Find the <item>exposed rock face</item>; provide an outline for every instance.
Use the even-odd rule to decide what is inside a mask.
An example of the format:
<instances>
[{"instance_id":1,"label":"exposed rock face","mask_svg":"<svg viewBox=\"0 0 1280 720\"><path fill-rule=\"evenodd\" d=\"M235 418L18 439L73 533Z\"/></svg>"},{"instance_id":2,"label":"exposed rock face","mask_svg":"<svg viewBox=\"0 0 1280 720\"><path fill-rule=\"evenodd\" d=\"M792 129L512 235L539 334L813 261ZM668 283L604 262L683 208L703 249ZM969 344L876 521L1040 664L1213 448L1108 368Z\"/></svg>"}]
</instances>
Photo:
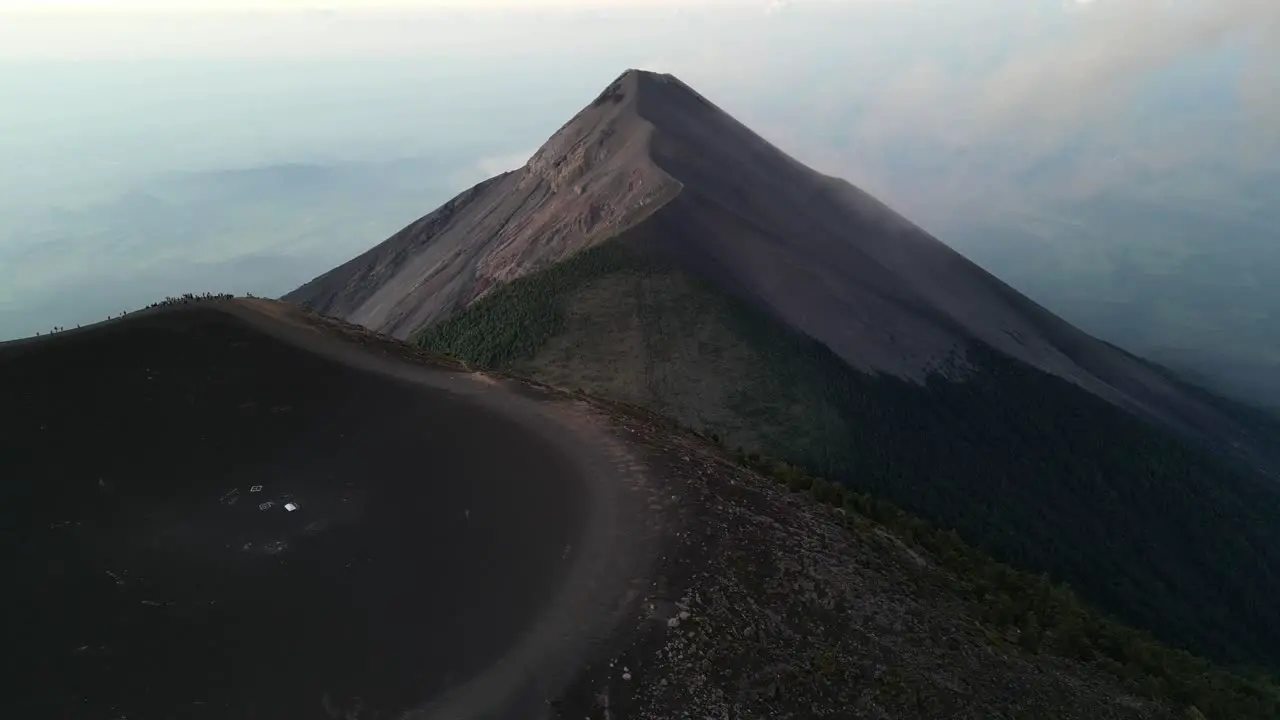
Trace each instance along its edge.
<instances>
[{"instance_id":1,"label":"exposed rock face","mask_svg":"<svg viewBox=\"0 0 1280 720\"><path fill-rule=\"evenodd\" d=\"M284 298L402 338L476 299L496 283L505 282L558 261L629 226L676 194L679 185L649 160L653 126L638 113L636 100L643 74L631 71L618 79L604 93L552 136L522 169L492 178L470 189L373 249L304 285Z\"/></svg>"}]
</instances>

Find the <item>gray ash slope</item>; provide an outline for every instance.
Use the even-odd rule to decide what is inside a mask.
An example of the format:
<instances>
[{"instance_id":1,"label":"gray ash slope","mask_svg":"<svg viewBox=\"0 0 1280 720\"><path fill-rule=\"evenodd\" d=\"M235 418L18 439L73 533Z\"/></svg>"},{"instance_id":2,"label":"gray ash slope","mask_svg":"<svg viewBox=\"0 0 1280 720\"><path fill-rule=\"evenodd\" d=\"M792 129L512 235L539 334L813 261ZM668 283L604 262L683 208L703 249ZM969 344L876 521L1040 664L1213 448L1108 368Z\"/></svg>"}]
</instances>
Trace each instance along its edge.
<instances>
[{"instance_id":1,"label":"gray ash slope","mask_svg":"<svg viewBox=\"0 0 1280 720\"><path fill-rule=\"evenodd\" d=\"M652 127L624 97L634 96L639 76L626 76L564 127L519 171L506 173L476 185L376 247L299 288L283 298L401 338L467 304L494 285L552 264L636 221L641 214L671 196L679 186L647 160Z\"/></svg>"},{"instance_id":2,"label":"gray ash slope","mask_svg":"<svg viewBox=\"0 0 1280 720\"><path fill-rule=\"evenodd\" d=\"M1 436L0 466L13 481L2 513L15 557L17 610L8 614L19 680L0 702L0 716L30 718L486 718L861 717L885 719L1007 717L1156 720L1207 718L1272 718L1280 698L1274 687L1252 684L1138 640L1107 650L1120 660L1142 654L1135 681L1071 645L1105 636L1056 624L1068 595L1009 574L998 596L1042 617L1034 644L1023 638L1019 618L985 611L992 601L954 573L956 545L930 543L859 513L856 502L839 509L790 492L655 416L499 376L478 375L380 335L267 300L221 299L145 311L51 337L0 343ZM255 502L297 500L295 512Z\"/></svg>"},{"instance_id":3,"label":"gray ash slope","mask_svg":"<svg viewBox=\"0 0 1280 720\"><path fill-rule=\"evenodd\" d=\"M0 343L0 473L7 485L0 517L11 580L5 637L17 677L0 700L0 718L271 718L275 720L404 717L532 718L614 623L635 582L645 584L656 536L646 482L610 431L570 403L427 362L387 344L269 301L220 299L144 310L110 321L45 337Z\"/></svg>"},{"instance_id":4,"label":"gray ash slope","mask_svg":"<svg viewBox=\"0 0 1280 720\"><path fill-rule=\"evenodd\" d=\"M855 368L920 380L979 343L1072 382L1128 410L1210 440L1260 463L1259 442L1220 405L1186 389L1158 368L1090 336L1046 310L850 183L812 171L763 139L674 76L629 70L551 137L523 168L481 182L374 248L287 294L284 299L403 338L466 307L496 286L547 267L630 229L639 230L655 249L825 345Z\"/></svg>"}]
</instances>

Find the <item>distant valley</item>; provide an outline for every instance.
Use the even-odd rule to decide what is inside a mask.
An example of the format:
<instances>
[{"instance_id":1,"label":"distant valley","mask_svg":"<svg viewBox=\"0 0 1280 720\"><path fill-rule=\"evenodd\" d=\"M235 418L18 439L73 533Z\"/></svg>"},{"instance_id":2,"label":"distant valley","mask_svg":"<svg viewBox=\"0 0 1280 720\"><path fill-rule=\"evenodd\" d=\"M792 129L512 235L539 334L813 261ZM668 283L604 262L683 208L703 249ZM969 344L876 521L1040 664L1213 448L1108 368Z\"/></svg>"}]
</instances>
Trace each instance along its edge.
<instances>
[{"instance_id":1,"label":"distant valley","mask_svg":"<svg viewBox=\"0 0 1280 720\"><path fill-rule=\"evenodd\" d=\"M100 320L104 315L141 307L161 297L189 292L233 292L275 296L377 237L386 235L420 212L420 208L440 202L475 173L475 158L444 156L368 163L301 163L161 175L107 202L16 214L0 228L0 340Z\"/></svg>"},{"instance_id":2,"label":"distant valley","mask_svg":"<svg viewBox=\"0 0 1280 720\"><path fill-rule=\"evenodd\" d=\"M1211 214L1199 205L1139 192L1064 203L1056 217L999 216L969 224L960 221L947 237L949 242L1004 279L1083 328L1234 397L1280 412L1280 281L1280 210L1269 202L1265 187L1280 187L1280 177L1259 177L1255 196L1237 198L1234 212Z\"/></svg>"}]
</instances>

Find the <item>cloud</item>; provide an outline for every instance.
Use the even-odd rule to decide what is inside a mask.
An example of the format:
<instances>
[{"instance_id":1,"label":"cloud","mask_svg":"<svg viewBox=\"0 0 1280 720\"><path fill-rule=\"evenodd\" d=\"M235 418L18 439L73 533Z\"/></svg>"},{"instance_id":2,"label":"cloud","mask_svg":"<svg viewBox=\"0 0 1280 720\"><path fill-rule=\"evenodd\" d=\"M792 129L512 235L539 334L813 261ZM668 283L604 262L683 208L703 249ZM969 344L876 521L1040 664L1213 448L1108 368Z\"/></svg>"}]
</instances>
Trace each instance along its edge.
<instances>
[{"instance_id":1,"label":"cloud","mask_svg":"<svg viewBox=\"0 0 1280 720\"><path fill-rule=\"evenodd\" d=\"M950 63L958 48L922 55L907 63L869 101L866 131L881 132L900 126L905 117L909 127L944 137L954 145L963 145L1004 133L1033 129L1035 135L1057 142L1064 135L1112 120L1135 95L1144 81L1181 60L1231 47L1245 50L1250 60L1238 72L1239 98L1269 115L1280 92L1280 77L1276 71L1280 38L1280 3L1273 0L1130 0L1107 2L1068 0L1074 5L1089 5L1090 12L1061 17L1056 25L1035 19L1036 13L1008 18L1008 27L1021 27L995 63L979 68L950 68ZM983 34L977 27L962 27L956 32ZM932 105L943 112L924 113Z\"/></svg>"},{"instance_id":2,"label":"cloud","mask_svg":"<svg viewBox=\"0 0 1280 720\"><path fill-rule=\"evenodd\" d=\"M985 123L1017 120L1059 124L1089 121L1126 100L1145 76L1190 55L1218 50L1230 43L1252 46L1280 43L1280 4L1272 0L1198 0L1189 4L1155 0L1128 0L1124 2L1101 3L1073 19L1074 26L1065 38L1019 54L987 78L981 87L982 103L977 121ZM1252 74L1260 72L1260 68L1252 65L1245 72Z\"/></svg>"},{"instance_id":3,"label":"cloud","mask_svg":"<svg viewBox=\"0 0 1280 720\"><path fill-rule=\"evenodd\" d=\"M1099 0L1066 8L1030 2L1015 7L975 0L968 15L950 12L951 34L933 33L925 22L915 22L917 40L898 66L883 76L860 78L827 123L842 123L850 129L838 148L811 143L806 160L819 159L825 171L846 175L937 229L944 221L1009 208L1026 208L1153 184L1172 189L1179 182L1192 189L1211 168L1229 167L1244 172L1280 166L1280 3L1273 0Z\"/></svg>"}]
</instances>

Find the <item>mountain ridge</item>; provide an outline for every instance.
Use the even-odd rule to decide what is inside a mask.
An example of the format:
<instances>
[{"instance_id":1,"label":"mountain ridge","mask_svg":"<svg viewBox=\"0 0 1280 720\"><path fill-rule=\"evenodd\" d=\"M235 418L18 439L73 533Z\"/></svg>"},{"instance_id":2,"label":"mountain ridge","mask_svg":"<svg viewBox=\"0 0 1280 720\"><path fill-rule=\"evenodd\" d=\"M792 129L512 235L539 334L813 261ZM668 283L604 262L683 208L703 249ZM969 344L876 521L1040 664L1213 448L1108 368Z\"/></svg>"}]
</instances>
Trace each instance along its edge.
<instances>
[{"instance_id":1,"label":"mountain ridge","mask_svg":"<svg viewBox=\"0 0 1280 720\"><path fill-rule=\"evenodd\" d=\"M490 368L646 408L747 453L758 452L901 506L1013 565L1069 583L1089 601L1170 642L1223 661L1274 664L1280 626L1261 609L1280 588L1280 525L1270 513L1280 502L1275 483L1248 476L1216 455L1057 377L984 347L969 351L962 381L936 374L923 383L855 370L826 347L704 279L677 268L626 234L506 285L447 320L428 327L416 339L424 349L464 359L471 367Z\"/></svg>"},{"instance_id":2,"label":"mountain ridge","mask_svg":"<svg viewBox=\"0 0 1280 720\"><path fill-rule=\"evenodd\" d=\"M14 716L96 712L160 718L200 712L212 682L219 711L297 716L422 715L571 718L609 717L741 717L866 715L900 720L974 715L1143 720L1273 718L1280 696L1266 677L1233 674L1093 612L1067 589L999 564L900 510L757 456L737 456L645 410L496 373L480 373L366 329L270 300L189 295L84 328L0 344L1 378L17 402L5 418L29 483L5 507L25 543L16 586L25 629L17 638L24 682L4 699ZM523 424L550 440L577 437L562 448L590 465L592 525L610 535L561 548L565 510L584 498L558 496L540 481L567 478L549 459L483 451ZM574 562L550 612L532 629L495 663L460 665L492 631L516 630L539 603L488 584L545 578L584 552L601 561ZM476 574L459 552L493 554L496 541L501 571ZM638 571L618 605L604 598L628 566ZM406 549L417 572L403 573L404 562L361 563ZM600 630L586 650L569 636L598 622ZM610 512L613 493L639 494L628 511ZM442 471L449 453L474 454L457 472ZM135 451L139 436L165 440L150 454ZM386 529L397 525L428 536L416 543ZM354 540L361 525L392 546ZM174 466L203 457L177 484ZM203 661L226 672L191 673ZM421 616L432 600L452 605ZM536 555L551 563L530 572ZM290 443L298 433L324 436Z\"/></svg>"},{"instance_id":3,"label":"mountain ridge","mask_svg":"<svg viewBox=\"0 0 1280 720\"><path fill-rule=\"evenodd\" d=\"M761 137L676 77L632 69L623 73L547 140L523 167L474 186L378 246L286 295L286 299L404 338L464 308L499 285L552 264L646 222L654 226L647 235L656 249L693 267L829 347L853 367L917 380L954 363L975 340L1068 380L1113 403L1243 455L1256 466L1262 462L1247 431L1221 410L1181 392L1171 378L1087 335L1034 302L847 181L814 172Z\"/></svg>"},{"instance_id":4,"label":"mountain ridge","mask_svg":"<svg viewBox=\"0 0 1280 720\"><path fill-rule=\"evenodd\" d=\"M647 408L721 439L892 501L1012 564L1077 586L1090 601L1170 642L1225 661L1280 665L1280 623L1258 611L1264 599L1280 594L1280 526L1266 509L1280 506L1274 471L1280 435L1181 383L1161 368L1080 331L853 185L806 168L675 78L628 70L552 136L523 168L483 183L345 266L306 285L286 298L463 359L474 367L495 368Z\"/></svg>"}]
</instances>

